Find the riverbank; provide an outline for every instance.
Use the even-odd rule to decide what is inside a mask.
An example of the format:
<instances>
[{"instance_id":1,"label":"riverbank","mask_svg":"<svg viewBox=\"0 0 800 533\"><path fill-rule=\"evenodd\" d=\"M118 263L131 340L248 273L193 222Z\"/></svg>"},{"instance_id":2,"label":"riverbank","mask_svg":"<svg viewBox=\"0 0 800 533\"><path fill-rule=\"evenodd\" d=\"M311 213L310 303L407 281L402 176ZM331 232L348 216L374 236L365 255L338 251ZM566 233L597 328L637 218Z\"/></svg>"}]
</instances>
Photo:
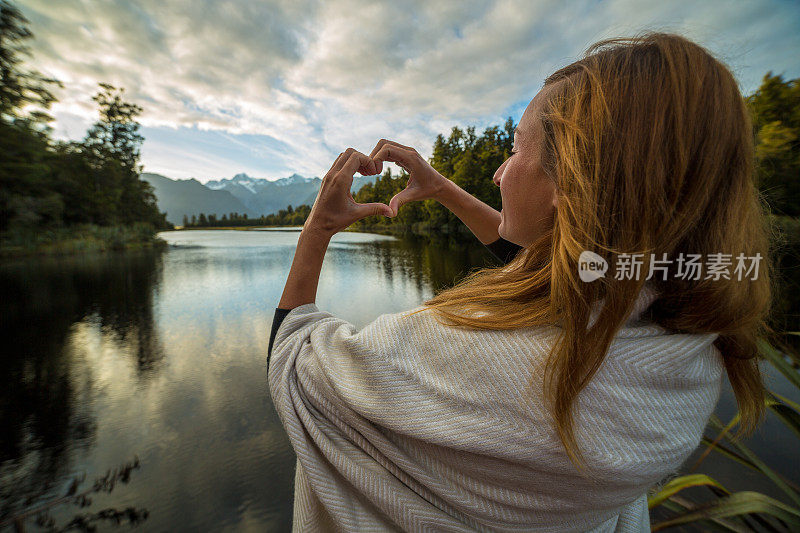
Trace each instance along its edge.
<instances>
[{"instance_id":1,"label":"riverbank","mask_svg":"<svg viewBox=\"0 0 800 533\"><path fill-rule=\"evenodd\" d=\"M344 230L348 232L360 232L399 236L410 236L437 239L445 238L464 243L475 242L475 237L466 225L460 224L455 226L441 225L435 225L424 222L417 222L412 224L401 224L393 223L364 225L357 223ZM771 229L771 235L777 252L784 252L788 249L800 249L800 218L784 216L769 215L768 218ZM248 231L268 228L273 229L293 229L300 230L303 225L260 225L256 226L193 226L189 227L175 226L174 230L227 230Z\"/></svg>"},{"instance_id":2,"label":"riverbank","mask_svg":"<svg viewBox=\"0 0 800 533\"><path fill-rule=\"evenodd\" d=\"M453 226L443 225L435 225L424 222L418 222L411 224L399 224L395 223L385 224L360 225L352 226L347 230L389 235L406 236L412 235L417 237L436 238L449 238L461 242L475 242L475 237L466 225L462 224Z\"/></svg>"},{"instance_id":3,"label":"riverbank","mask_svg":"<svg viewBox=\"0 0 800 533\"><path fill-rule=\"evenodd\" d=\"M36 231L7 233L0 236L0 258L16 257L34 255L66 255L148 248L162 248L166 246L166 242L156 236L156 232L150 225L136 224L132 226L99 226L87 224L77 226Z\"/></svg>"},{"instance_id":4,"label":"riverbank","mask_svg":"<svg viewBox=\"0 0 800 533\"><path fill-rule=\"evenodd\" d=\"M467 226L462 224L454 227L444 226L436 226L426 223L419 222L410 225L392 224L353 225L343 231L350 232L372 233L384 235L403 236L411 236L427 238L435 238L448 237L461 242L475 241L475 238ZM187 227L175 226L174 231L209 230L227 230L248 231L266 229L295 229L299 230L303 227L299 225L284 226L280 225L260 225L258 226L193 226Z\"/></svg>"}]
</instances>

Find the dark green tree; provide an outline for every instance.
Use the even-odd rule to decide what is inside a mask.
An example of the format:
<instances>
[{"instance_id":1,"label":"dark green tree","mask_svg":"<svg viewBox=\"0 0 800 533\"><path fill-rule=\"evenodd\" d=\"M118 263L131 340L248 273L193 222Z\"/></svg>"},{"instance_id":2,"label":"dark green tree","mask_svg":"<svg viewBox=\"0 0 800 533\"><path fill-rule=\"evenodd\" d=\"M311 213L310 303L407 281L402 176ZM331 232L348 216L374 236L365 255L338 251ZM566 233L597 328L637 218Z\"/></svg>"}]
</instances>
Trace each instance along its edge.
<instances>
[{"instance_id":1,"label":"dark green tree","mask_svg":"<svg viewBox=\"0 0 800 533\"><path fill-rule=\"evenodd\" d=\"M0 119L9 122L16 120L28 120L36 123L43 124L52 120L46 111L56 99L50 89L54 86L63 86L58 80L46 77L34 70L23 68L22 57L30 55L30 49L25 43L34 36L27 27L29 22L14 5L4 0L0 0ZM33 105L35 110L23 118L20 114L22 107Z\"/></svg>"},{"instance_id":2,"label":"dark green tree","mask_svg":"<svg viewBox=\"0 0 800 533\"><path fill-rule=\"evenodd\" d=\"M100 83L100 90L93 98L99 105L99 119L89 130L82 144L91 164L96 189L99 193L100 211L106 214L107 222L128 224L139 221L152 223L155 227L166 227L166 222L164 215L158 212L156 198L151 185L140 178L141 168L139 164L140 148L144 138L138 133L140 126L136 119L141 113L142 107L124 100L124 89L118 89L108 84ZM111 211L110 206L116 206L116 212Z\"/></svg>"},{"instance_id":3,"label":"dark green tree","mask_svg":"<svg viewBox=\"0 0 800 533\"><path fill-rule=\"evenodd\" d=\"M64 205L62 199L52 189L52 181L48 165L50 156L48 152L50 128L46 125L52 118L45 112L55 100L49 87L62 85L56 80L46 78L34 70L26 69L23 64L23 57L31 54L25 43L34 36L27 27L28 21L15 6L4 0L0 0L0 232L6 232L11 225L21 229L37 226L51 226L60 223ZM33 111L23 113L23 109L32 105Z\"/></svg>"},{"instance_id":4,"label":"dark green tree","mask_svg":"<svg viewBox=\"0 0 800 533\"><path fill-rule=\"evenodd\" d=\"M793 216L800 216L800 79L784 81L781 75L775 76L769 71L764 77L758 90L746 99L753 121L756 144L757 174L759 187L774 214Z\"/></svg>"},{"instance_id":5,"label":"dark green tree","mask_svg":"<svg viewBox=\"0 0 800 533\"><path fill-rule=\"evenodd\" d=\"M143 138L138 132L141 125L135 120L142 113L142 107L124 100L124 90L105 83L99 83L100 91L92 98L99 106L99 120L88 131L83 143L87 150L96 160L102 162L112 159L119 162L123 168L137 174L140 172L139 164L140 149Z\"/></svg>"}]
</instances>

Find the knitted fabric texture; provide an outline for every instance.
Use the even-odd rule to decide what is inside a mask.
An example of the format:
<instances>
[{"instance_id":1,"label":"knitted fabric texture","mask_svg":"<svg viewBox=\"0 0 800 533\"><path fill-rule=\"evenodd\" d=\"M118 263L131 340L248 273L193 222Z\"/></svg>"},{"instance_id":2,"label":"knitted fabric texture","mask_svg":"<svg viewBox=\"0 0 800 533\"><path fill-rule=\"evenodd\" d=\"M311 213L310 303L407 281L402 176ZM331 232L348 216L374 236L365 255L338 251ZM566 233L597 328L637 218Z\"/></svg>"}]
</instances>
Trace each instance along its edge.
<instances>
[{"instance_id":1,"label":"knitted fabric texture","mask_svg":"<svg viewBox=\"0 0 800 533\"><path fill-rule=\"evenodd\" d=\"M717 334L675 334L639 318L657 294L646 285L625 325L619 330L600 369L579 396L574 407L576 439L590 468L585 476L567 458L542 395L544 363L559 330L551 326L512 330L472 331L440 325L429 310L406 317L407 312L381 315L360 330L311 303L292 308L277 331L268 373L271 396L297 456L294 511L294 531L444 531L637 532L650 530L646 494L652 485L675 473L700 442L705 427L719 397L723 368L721 355L713 344Z\"/></svg>"}]
</instances>

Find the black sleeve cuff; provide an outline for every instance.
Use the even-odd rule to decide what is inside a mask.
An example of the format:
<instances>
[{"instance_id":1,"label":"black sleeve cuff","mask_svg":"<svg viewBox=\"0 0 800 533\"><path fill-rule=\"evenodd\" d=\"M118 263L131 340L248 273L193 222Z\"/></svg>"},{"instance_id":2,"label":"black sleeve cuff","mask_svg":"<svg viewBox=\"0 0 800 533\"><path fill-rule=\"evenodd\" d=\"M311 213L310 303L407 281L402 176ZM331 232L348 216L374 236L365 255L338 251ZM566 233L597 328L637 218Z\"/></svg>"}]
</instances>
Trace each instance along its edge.
<instances>
[{"instance_id":1,"label":"black sleeve cuff","mask_svg":"<svg viewBox=\"0 0 800 533\"><path fill-rule=\"evenodd\" d=\"M267 367L269 369L269 362L273 346L274 340L276 333L284 319L292 309L288 309L276 308L273 320L272 325L268 348Z\"/></svg>"},{"instance_id":2,"label":"black sleeve cuff","mask_svg":"<svg viewBox=\"0 0 800 533\"><path fill-rule=\"evenodd\" d=\"M523 247L499 237L496 241L485 245L492 254L505 264L509 263Z\"/></svg>"}]
</instances>

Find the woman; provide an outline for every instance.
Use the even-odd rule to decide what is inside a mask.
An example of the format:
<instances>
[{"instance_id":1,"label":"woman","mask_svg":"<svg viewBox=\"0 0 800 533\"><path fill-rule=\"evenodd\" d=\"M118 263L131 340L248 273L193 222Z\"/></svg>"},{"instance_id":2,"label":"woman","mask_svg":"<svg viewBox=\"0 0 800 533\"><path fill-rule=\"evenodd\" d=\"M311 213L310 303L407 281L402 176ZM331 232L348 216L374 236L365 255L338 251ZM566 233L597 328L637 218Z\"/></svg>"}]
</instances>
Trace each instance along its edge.
<instances>
[{"instance_id":1,"label":"woman","mask_svg":"<svg viewBox=\"0 0 800 533\"><path fill-rule=\"evenodd\" d=\"M297 455L295 530L574 531L649 531L647 489L676 472L699 443L720 391L723 369L732 386L741 412L740 434L750 434L763 414L763 390L757 362L756 338L764 334L771 294L767 220L754 184L752 130L742 98L731 72L703 48L675 34L649 33L628 39L608 39L592 45L582 59L551 74L525 111L515 134L514 152L494 174L503 202L499 214L432 169L412 148L382 140L369 157L351 149L341 154L326 177L302 233L273 327L269 381L272 396ZM330 236L366 215L395 216L403 203L432 197L453 211L483 243L508 262L502 267L479 270L410 313L384 314L360 330L314 304L320 267ZM384 161L397 162L411 174L406 189L384 204L357 205L349 194L353 173L380 173Z\"/></svg>"}]
</instances>

